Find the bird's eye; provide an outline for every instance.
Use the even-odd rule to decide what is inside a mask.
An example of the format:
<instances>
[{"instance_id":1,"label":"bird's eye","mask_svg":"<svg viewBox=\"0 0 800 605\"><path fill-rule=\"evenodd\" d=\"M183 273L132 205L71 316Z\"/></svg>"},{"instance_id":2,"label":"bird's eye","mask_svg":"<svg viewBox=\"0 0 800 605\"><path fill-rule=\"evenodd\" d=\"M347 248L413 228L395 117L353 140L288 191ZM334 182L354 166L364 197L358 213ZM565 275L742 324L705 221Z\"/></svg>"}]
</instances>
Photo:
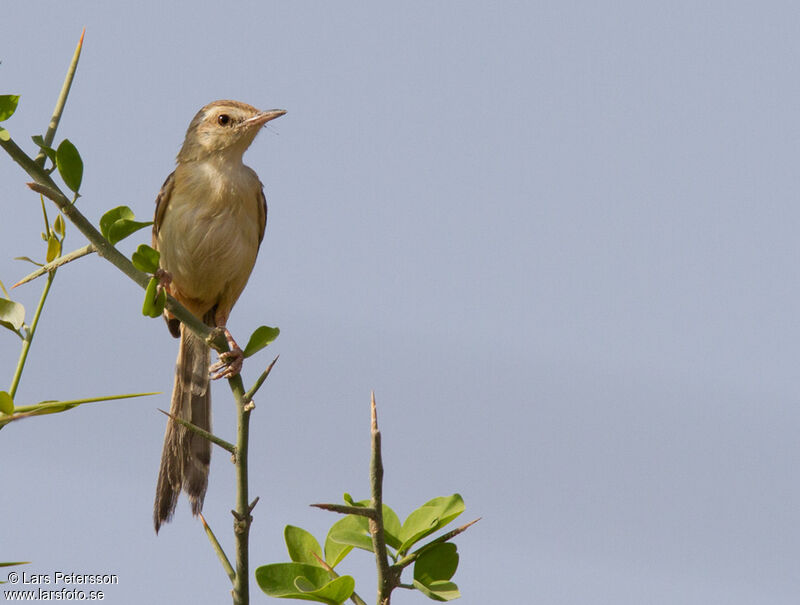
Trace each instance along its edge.
<instances>
[{"instance_id":1,"label":"bird's eye","mask_svg":"<svg viewBox=\"0 0 800 605\"><path fill-rule=\"evenodd\" d=\"M224 126L228 125L230 121L230 116L226 114L220 114L217 119L217 121L219 125Z\"/></svg>"}]
</instances>

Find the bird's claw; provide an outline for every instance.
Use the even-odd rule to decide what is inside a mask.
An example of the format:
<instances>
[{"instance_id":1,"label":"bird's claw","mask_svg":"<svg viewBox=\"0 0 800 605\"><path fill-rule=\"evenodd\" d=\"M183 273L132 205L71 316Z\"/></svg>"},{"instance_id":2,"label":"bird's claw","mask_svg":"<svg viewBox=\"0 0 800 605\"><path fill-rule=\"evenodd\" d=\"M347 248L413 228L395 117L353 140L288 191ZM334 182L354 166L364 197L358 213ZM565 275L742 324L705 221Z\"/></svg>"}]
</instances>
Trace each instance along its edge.
<instances>
[{"instance_id":1,"label":"bird's claw","mask_svg":"<svg viewBox=\"0 0 800 605\"><path fill-rule=\"evenodd\" d=\"M219 361L210 366L209 370L211 380L217 380L223 378L229 379L239 374L243 365L243 352L238 346L231 351L220 353L219 357Z\"/></svg>"},{"instance_id":2,"label":"bird's claw","mask_svg":"<svg viewBox=\"0 0 800 605\"><path fill-rule=\"evenodd\" d=\"M217 380L223 378L229 379L239 374L242 368L244 356L242 350L235 341L229 331L225 327L224 331L230 350L219 354L219 361L209 367L209 371L211 380Z\"/></svg>"},{"instance_id":3,"label":"bird's claw","mask_svg":"<svg viewBox=\"0 0 800 605\"><path fill-rule=\"evenodd\" d=\"M171 284L172 280L172 276L169 272L162 268L158 268L153 276L158 280L158 284L160 288L165 289Z\"/></svg>"}]
</instances>

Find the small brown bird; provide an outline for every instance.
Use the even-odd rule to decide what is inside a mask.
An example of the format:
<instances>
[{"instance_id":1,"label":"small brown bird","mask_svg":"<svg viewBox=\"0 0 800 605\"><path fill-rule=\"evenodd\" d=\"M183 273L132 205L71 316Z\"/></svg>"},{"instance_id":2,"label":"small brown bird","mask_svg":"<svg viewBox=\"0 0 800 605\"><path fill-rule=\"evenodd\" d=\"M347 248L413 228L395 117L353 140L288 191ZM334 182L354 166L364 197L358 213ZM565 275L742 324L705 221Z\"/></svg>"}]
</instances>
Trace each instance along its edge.
<instances>
[{"instance_id":1,"label":"small brown bird","mask_svg":"<svg viewBox=\"0 0 800 605\"><path fill-rule=\"evenodd\" d=\"M265 230L267 210L262 184L254 171L243 163L242 156L265 123L287 113L283 110L262 111L238 101L220 100L203 107L190 123L173 173L166 179L157 198L153 230L153 247L159 250L162 280L168 292L207 325L224 329L232 352L220 355L220 361L209 368L210 350L206 343L168 313L166 317L170 333L180 339L170 413L206 430L211 431L209 373L213 379L235 376L241 370L243 355L225 326L231 310L244 288L252 271ZM168 419L154 507L155 531L172 518L181 489L186 490L195 516L201 511L207 486L211 449L210 442Z\"/></svg>"}]
</instances>

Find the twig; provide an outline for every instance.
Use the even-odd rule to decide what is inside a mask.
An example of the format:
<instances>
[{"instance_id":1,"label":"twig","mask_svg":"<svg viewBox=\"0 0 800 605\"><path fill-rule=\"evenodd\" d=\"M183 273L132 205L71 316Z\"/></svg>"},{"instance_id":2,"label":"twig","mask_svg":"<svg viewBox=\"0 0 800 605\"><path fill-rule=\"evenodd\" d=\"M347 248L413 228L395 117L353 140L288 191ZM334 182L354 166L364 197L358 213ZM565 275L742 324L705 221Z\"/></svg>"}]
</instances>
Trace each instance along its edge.
<instances>
[{"instance_id":1,"label":"twig","mask_svg":"<svg viewBox=\"0 0 800 605\"><path fill-rule=\"evenodd\" d=\"M55 276L55 270L48 274L48 277L41 295L33 318L24 336L17 366L8 392L13 399L16 393L33 339L36 331L41 314L51 286Z\"/></svg>"},{"instance_id":2,"label":"twig","mask_svg":"<svg viewBox=\"0 0 800 605\"><path fill-rule=\"evenodd\" d=\"M9 154L12 159L22 167L35 182L27 185L33 190L52 200L63 213L93 245L98 255L111 263L142 288L146 289L150 279L149 275L136 269L130 260L117 250L91 223L63 193L47 173L32 160L12 139L6 140L0 139L0 146ZM229 350L223 331L210 328L171 296L167 295L166 308L194 333L208 342L216 351L225 352Z\"/></svg>"},{"instance_id":3,"label":"twig","mask_svg":"<svg viewBox=\"0 0 800 605\"><path fill-rule=\"evenodd\" d=\"M55 275L55 270L49 273L33 319L24 337L18 363L8 392L13 399L17 391L39 319ZM50 146L54 137L66 100L80 55L84 34L82 33L69 67L45 137L46 145ZM33 170L42 174L46 156L42 150L36 160L32 160L10 139L0 141L3 147L26 171ZM50 230L47 226L48 235Z\"/></svg>"},{"instance_id":4,"label":"twig","mask_svg":"<svg viewBox=\"0 0 800 605\"><path fill-rule=\"evenodd\" d=\"M36 182L26 183L28 187L53 201L61 211L90 241L98 255L114 265L145 290L150 280L149 275L136 269L130 260L119 252L88 220L63 193L44 170L37 166L16 144L12 139L5 141L0 138L0 145ZM223 330L216 328L212 329L186 309L182 304L167 294L165 307L195 334L202 338L217 351L222 352L230 351Z\"/></svg>"},{"instance_id":5,"label":"twig","mask_svg":"<svg viewBox=\"0 0 800 605\"><path fill-rule=\"evenodd\" d=\"M449 541L456 536L462 533L467 529L482 519L479 517L449 532L448 532L426 544L407 555L395 564L393 566L396 570L400 571L415 561L422 553L433 545Z\"/></svg>"},{"instance_id":6,"label":"twig","mask_svg":"<svg viewBox=\"0 0 800 605\"><path fill-rule=\"evenodd\" d=\"M235 581L236 573L216 537L201 512L199 514L205 531L227 574L232 583Z\"/></svg>"},{"instance_id":7,"label":"twig","mask_svg":"<svg viewBox=\"0 0 800 605\"><path fill-rule=\"evenodd\" d=\"M12 289L29 282L45 274L58 268L63 265L96 251L92 243L67 254L59 257L28 275L13 285Z\"/></svg>"},{"instance_id":8,"label":"twig","mask_svg":"<svg viewBox=\"0 0 800 605\"><path fill-rule=\"evenodd\" d=\"M45 146L51 147L72 83L76 70L82 49L85 32L85 27L82 32L60 92L46 133L43 140ZM39 167L43 167L46 160L46 154L42 148L34 161Z\"/></svg>"},{"instance_id":9,"label":"twig","mask_svg":"<svg viewBox=\"0 0 800 605\"><path fill-rule=\"evenodd\" d=\"M207 431L188 421L178 417L159 408L159 411L186 428L192 432L221 447L235 456L236 454L236 446Z\"/></svg>"},{"instance_id":10,"label":"twig","mask_svg":"<svg viewBox=\"0 0 800 605\"><path fill-rule=\"evenodd\" d=\"M273 367L280 356L276 356L263 373L259 377L256 381L254 385L245 393L244 398L246 403L250 403L252 401L253 397L258 390L269 375Z\"/></svg>"}]
</instances>

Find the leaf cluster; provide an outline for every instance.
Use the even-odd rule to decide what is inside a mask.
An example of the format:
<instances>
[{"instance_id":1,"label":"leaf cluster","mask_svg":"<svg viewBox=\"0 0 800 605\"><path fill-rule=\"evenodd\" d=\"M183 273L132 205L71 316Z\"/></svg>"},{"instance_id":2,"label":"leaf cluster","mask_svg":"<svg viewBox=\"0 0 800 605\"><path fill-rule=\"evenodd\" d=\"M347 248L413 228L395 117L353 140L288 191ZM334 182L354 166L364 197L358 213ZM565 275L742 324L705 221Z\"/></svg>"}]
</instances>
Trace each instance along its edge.
<instances>
[{"instance_id":1,"label":"leaf cluster","mask_svg":"<svg viewBox=\"0 0 800 605\"><path fill-rule=\"evenodd\" d=\"M330 604L339 604L353 597L356 582L350 575L338 575L335 569L354 548L374 552L368 517L351 513L333 524L327 534L323 549L313 535L304 529L289 525L284 529L284 536L291 563L279 563L262 566L256 569L256 579L263 592L274 597L307 600ZM462 498L458 493L450 496L434 498L415 510L401 523L397 514L387 505L383 504L383 527L388 553L393 562L392 571L399 575L407 567L413 565L413 584L400 586L416 589L435 601L448 601L460 597L457 586L451 580L457 568L459 559L456 545L448 541L457 531L439 537L411 552L411 548L458 517L466 509ZM350 507L365 508L369 506L369 501L354 502L348 493L343 498Z\"/></svg>"}]
</instances>

